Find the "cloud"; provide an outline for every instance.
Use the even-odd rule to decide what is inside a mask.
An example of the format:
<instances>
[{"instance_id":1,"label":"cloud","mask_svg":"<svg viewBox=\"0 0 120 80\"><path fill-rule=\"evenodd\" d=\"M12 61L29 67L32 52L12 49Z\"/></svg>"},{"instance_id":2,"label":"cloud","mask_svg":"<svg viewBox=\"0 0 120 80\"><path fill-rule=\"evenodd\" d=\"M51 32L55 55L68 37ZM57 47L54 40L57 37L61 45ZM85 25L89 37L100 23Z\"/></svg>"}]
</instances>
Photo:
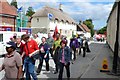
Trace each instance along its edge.
<instances>
[{"instance_id":1,"label":"cloud","mask_svg":"<svg viewBox=\"0 0 120 80\"><path fill-rule=\"evenodd\" d=\"M17 2L59 2L59 0L17 0ZM13 0L8 0L6 1L11 2Z\"/></svg>"},{"instance_id":2,"label":"cloud","mask_svg":"<svg viewBox=\"0 0 120 80\"><path fill-rule=\"evenodd\" d=\"M17 2L115 2L115 0L17 0ZM13 1L11 0L6 0L9 1Z\"/></svg>"},{"instance_id":3,"label":"cloud","mask_svg":"<svg viewBox=\"0 0 120 80\"><path fill-rule=\"evenodd\" d=\"M60 3L64 4L62 6L63 11L70 15L70 16L76 20L76 22L79 22L79 20L85 20L89 18L91 18L92 19L95 26L95 28L103 27L103 26L107 24L105 24L111 10L113 5L113 2L116 0L17 0L17 1L19 5L19 7L22 6L24 6L26 10L29 6L32 6L36 12L39 8L40 10L43 6L47 5L51 7L58 8L58 7Z\"/></svg>"},{"instance_id":4,"label":"cloud","mask_svg":"<svg viewBox=\"0 0 120 80\"><path fill-rule=\"evenodd\" d=\"M101 2L95 3L97 2L90 2L92 3L88 2L80 2L78 3L69 3L68 5L68 3L65 5L63 5L63 10L68 13L70 14L68 15L70 15L77 21L75 22L79 22L79 20L85 20L91 18L93 21L95 25L95 29L96 28L102 27L107 24L105 24L106 22L108 17L113 5L113 3L105 3L107 2L103 3ZM104 21L103 22L103 23L100 22Z\"/></svg>"}]
</instances>

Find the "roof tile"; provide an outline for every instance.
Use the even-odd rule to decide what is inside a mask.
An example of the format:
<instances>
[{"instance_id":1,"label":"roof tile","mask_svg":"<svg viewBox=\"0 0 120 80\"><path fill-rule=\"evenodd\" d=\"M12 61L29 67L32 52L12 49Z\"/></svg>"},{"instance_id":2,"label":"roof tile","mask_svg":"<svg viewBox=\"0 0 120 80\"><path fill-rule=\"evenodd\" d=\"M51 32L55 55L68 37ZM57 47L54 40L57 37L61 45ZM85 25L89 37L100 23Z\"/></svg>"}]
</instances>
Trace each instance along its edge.
<instances>
[{"instance_id":1,"label":"roof tile","mask_svg":"<svg viewBox=\"0 0 120 80\"><path fill-rule=\"evenodd\" d=\"M86 32L90 32L90 30L85 24L81 23L81 25L84 29Z\"/></svg>"},{"instance_id":2,"label":"roof tile","mask_svg":"<svg viewBox=\"0 0 120 80\"><path fill-rule=\"evenodd\" d=\"M75 23L74 19L73 19L69 16L67 16L69 15L64 12L57 9L46 6L44 7L43 8L39 10L34 14L33 15L32 17L37 17L35 16L39 17L37 16L42 17L47 17L48 16L48 12L49 13L53 14L53 20L57 19L57 20L71 23Z\"/></svg>"},{"instance_id":3,"label":"roof tile","mask_svg":"<svg viewBox=\"0 0 120 80\"><path fill-rule=\"evenodd\" d=\"M5 0L0 0L0 5L1 9L0 10L0 14L6 14L10 15L17 16L17 9L13 6L12 6Z\"/></svg>"}]
</instances>

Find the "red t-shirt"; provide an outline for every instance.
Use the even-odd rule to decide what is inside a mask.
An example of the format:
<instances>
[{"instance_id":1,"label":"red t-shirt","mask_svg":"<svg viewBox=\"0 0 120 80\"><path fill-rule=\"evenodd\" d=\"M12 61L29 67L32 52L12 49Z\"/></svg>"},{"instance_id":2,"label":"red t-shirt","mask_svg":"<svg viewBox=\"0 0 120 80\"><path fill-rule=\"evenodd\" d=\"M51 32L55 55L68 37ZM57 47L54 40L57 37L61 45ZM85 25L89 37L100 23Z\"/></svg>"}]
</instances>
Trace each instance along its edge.
<instances>
[{"instance_id":1,"label":"red t-shirt","mask_svg":"<svg viewBox=\"0 0 120 80\"><path fill-rule=\"evenodd\" d=\"M27 57L28 56L30 56L28 55L35 51L38 50L39 50L38 45L39 44L35 43L37 42L32 39L31 39L27 42L28 48L28 50L26 44L24 46L24 51ZM29 49L29 53L28 51Z\"/></svg>"}]
</instances>

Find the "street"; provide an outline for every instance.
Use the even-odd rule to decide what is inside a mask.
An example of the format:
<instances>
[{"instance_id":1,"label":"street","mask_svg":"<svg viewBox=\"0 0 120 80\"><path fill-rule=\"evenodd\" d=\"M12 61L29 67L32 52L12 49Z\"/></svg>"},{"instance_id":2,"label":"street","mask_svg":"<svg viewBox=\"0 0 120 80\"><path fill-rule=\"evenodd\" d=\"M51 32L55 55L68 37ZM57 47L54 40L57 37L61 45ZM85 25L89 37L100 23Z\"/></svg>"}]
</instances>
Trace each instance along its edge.
<instances>
[{"instance_id":1,"label":"street","mask_svg":"<svg viewBox=\"0 0 120 80\"><path fill-rule=\"evenodd\" d=\"M97 80L97 78L106 78L113 80L117 80L118 77L110 75L105 74L107 73L100 72L100 70L102 67L102 62L104 58L107 58L108 62L109 69L111 70L112 66L112 53L111 51L105 43L97 42L98 43L93 42L90 44L90 48L91 52L86 54L86 57L84 58L83 59L82 54L77 56L77 60L76 60L73 65L72 62L70 68L71 74L71 78L79 80L79 79L83 79L87 78L91 80L90 78L94 78L94 80ZM51 57L50 60L50 72L48 73L45 69L45 61L43 67L42 66L42 70L40 74L39 76L38 74L38 78L45 79L51 79L49 80L57 79L58 75L59 74L53 74L54 69L55 67L53 66L55 66L53 61ZM64 70L63 74L63 78L66 78L66 70ZM0 78L3 77L4 73L4 72L3 70L0 74ZM36 69L39 61L37 59L36 64ZM105 79L101 79L103 80Z\"/></svg>"},{"instance_id":2,"label":"street","mask_svg":"<svg viewBox=\"0 0 120 80\"><path fill-rule=\"evenodd\" d=\"M73 63L75 64L71 64L70 68L71 67L70 71L71 69L71 78L75 79L86 78L107 78L109 79L114 78L116 79L117 77L110 75L108 75L105 73L100 72L100 70L102 67L102 62L104 58L107 58L108 60L109 69L111 70L112 66L112 53L111 51L105 43L100 43L101 42L97 43L92 43L90 44L90 48L91 52L86 54L86 56L84 59L82 56L82 52L81 55L78 55L77 60ZM40 75L37 76L40 78L57 78L58 76L58 74L53 74L54 66L53 60L51 58L50 61L50 73L48 73L45 71L45 67L42 68L42 71ZM66 71L65 73L66 69L65 71L64 69L63 78L66 78Z\"/></svg>"}]
</instances>

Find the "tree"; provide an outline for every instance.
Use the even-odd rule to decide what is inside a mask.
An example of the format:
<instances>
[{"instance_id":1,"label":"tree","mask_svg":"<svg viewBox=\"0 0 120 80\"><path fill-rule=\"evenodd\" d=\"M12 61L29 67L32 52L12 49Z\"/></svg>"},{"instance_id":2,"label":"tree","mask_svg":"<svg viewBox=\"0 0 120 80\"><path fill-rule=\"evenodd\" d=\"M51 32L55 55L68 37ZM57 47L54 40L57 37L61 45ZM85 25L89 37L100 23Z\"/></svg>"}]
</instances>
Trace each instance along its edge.
<instances>
[{"instance_id":1,"label":"tree","mask_svg":"<svg viewBox=\"0 0 120 80\"><path fill-rule=\"evenodd\" d=\"M106 32L107 28L107 26L104 27L97 31L98 34L104 34Z\"/></svg>"},{"instance_id":2,"label":"tree","mask_svg":"<svg viewBox=\"0 0 120 80\"><path fill-rule=\"evenodd\" d=\"M35 12L34 11L32 7L28 7L28 9L26 15L27 16L31 17Z\"/></svg>"},{"instance_id":3,"label":"tree","mask_svg":"<svg viewBox=\"0 0 120 80\"><path fill-rule=\"evenodd\" d=\"M16 0L12 0L11 5L15 7L17 9L18 9L17 2Z\"/></svg>"},{"instance_id":4,"label":"tree","mask_svg":"<svg viewBox=\"0 0 120 80\"><path fill-rule=\"evenodd\" d=\"M92 20L93 19L88 19L84 21L83 20L83 24L84 24L90 29L91 35L93 38L94 32L94 26Z\"/></svg>"}]
</instances>

